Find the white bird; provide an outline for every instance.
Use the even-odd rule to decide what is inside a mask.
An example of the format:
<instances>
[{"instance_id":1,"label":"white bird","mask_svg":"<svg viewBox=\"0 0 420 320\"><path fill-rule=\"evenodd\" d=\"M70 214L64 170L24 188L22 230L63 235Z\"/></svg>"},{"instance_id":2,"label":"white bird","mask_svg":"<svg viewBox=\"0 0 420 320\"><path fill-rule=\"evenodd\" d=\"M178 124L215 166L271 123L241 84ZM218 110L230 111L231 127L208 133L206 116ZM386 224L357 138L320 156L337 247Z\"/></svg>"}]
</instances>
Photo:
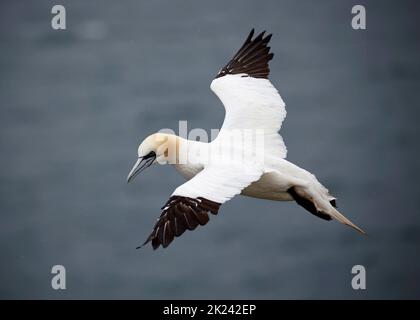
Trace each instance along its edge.
<instances>
[{"instance_id":1,"label":"white bird","mask_svg":"<svg viewBox=\"0 0 420 320\"><path fill-rule=\"evenodd\" d=\"M162 212L149 236L143 245L151 242L153 248L166 247L186 230L193 230L199 225L205 225L209 220L208 213L217 214L220 206L238 194L256 198L283 201L294 201L316 216L326 220L336 219L364 234L364 231L351 222L337 210L335 197L309 172L286 160L287 148L278 132L286 115L285 104L276 89L268 79L269 71L268 62L274 57L267 46L272 34L266 36L264 31L253 39L254 30L252 30L242 46L230 61L219 72L211 84L211 89L221 100L225 108L226 114L220 133L214 141L207 143L188 140L174 135L155 133L145 139L138 148L138 159L127 178L128 182L144 169L155 163L171 163L188 181L177 188L162 208ZM256 137L259 135L262 147L248 150L244 143L229 143L233 132L247 132ZM230 159L232 155L246 155L230 161L222 161L222 157ZM209 152L216 156L209 157Z\"/></svg>"}]
</instances>

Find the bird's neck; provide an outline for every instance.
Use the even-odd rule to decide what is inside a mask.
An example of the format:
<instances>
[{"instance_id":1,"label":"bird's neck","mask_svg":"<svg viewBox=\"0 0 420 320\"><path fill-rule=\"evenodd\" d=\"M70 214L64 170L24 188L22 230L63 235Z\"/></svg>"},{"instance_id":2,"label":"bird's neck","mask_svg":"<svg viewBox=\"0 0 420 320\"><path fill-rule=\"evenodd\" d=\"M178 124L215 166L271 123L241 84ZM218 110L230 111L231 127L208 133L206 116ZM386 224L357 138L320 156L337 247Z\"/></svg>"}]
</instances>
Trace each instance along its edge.
<instances>
[{"instance_id":1,"label":"bird's neck","mask_svg":"<svg viewBox=\"0 0 420 320\"><path fill-rule=\"evenodd\" d=\"M200 162L200 155L204 154L203 150L205 149L208 144L196 141L184 139L184 138L174 135L167 135L167 147L165 151L165 155L169 164L174 164L187 165L196 162Z\"/></svg>"}]
</instances>

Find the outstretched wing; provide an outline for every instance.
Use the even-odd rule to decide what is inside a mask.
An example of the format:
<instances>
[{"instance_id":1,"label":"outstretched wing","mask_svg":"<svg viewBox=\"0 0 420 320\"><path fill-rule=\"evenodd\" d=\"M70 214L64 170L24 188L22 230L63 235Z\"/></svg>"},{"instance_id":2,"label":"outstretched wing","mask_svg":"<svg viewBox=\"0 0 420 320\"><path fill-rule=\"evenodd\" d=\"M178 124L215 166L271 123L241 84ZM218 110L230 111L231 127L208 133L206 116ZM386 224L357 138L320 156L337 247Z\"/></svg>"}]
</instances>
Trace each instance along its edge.
<instances>
[{"instance_id":1,"label":"outstretched wing","mask_svg":"<svg viewBox=\"0 0 420 320\"><path fill-rule=\"evenodd\" d=\"M158 219L151 233L143 245L151 242L153 249L157 249L161 244L164 249L172 242L175 237L179 237L187 230L193 230L199 225L205 225L209 220L209 213L216 215L221 204L227 201L239 193L250 184L260 178L263 170L251 169L239 165L230 167L214 166L210 166L202 171L193 178L177 188L167 202L162 208L162 214Z\"/></svg>"},{"instance_id":2,"label":"outstretched wing","mask_svg":"<svg viewBox=\"0 0 420 320\"><path fill-rule=\"evenodd\" d=\"M268 42L271 38L271 34L264 37L265 32L263 32L253 39L254 30L252 30L243 45L226 66L221 69L211 84L212 91L217 95L224 105L226 112L225 119L220 132L220 137L234 130L240 129L263 130L264 134L264 144L266 152L275 157L286 158L287 150L282 138L278 133L286 114L285 104L282 99L277 90L268 79L269 71L268 63L273 57L273 53L269 52Z\"/></svg>"}]
</instances>

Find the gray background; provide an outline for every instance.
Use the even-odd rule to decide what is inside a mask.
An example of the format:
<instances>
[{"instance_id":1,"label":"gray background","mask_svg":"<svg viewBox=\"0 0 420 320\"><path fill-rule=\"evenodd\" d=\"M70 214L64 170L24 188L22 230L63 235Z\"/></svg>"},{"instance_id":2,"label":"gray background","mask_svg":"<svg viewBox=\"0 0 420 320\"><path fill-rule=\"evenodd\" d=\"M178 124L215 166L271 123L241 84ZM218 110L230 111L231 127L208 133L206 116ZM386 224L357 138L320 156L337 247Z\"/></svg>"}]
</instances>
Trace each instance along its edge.
<instances>
[{"instance_id":1,"label":"gray background","mask_svg":"<svg viewBox=\"0 0 420 320\"><path fill-rule=\"evenodd\" d=\"M345 298L420 298L420 260L418 252L420 241L418 140L420 57L419 1L192 1L1 1L0 9L0 298ZM337 196L341 210L370 234L364 237L338 223L318 219L293 203L272 202L242 197L237 197L223 206L220 214L205 227L185 234L165 250L134 249L146 238L169 195L183 180L173 168L156 166L147 170L131 184L126 185L125 178L135 158L138 144L149 134L164 128L178 129L178 120L188 120L189 128L219 128L223 120L224 110L209 88L210 81L238 48L252 27L274 33L271 45L276 56L271 64L271 79L286 101L288 114L282 130L291 161L315 173ZM50 25L52 4L63 3L67 10L67 31L53 31ZM365 3L367 11L367 31L354 31L350 26L351 6ZM50 286L51 266L61 264L67 268L67 291L53 291ZM362 263L367 269L367 291L354 291L351 287L351 266Z\"/></svg>"}]
</instances>

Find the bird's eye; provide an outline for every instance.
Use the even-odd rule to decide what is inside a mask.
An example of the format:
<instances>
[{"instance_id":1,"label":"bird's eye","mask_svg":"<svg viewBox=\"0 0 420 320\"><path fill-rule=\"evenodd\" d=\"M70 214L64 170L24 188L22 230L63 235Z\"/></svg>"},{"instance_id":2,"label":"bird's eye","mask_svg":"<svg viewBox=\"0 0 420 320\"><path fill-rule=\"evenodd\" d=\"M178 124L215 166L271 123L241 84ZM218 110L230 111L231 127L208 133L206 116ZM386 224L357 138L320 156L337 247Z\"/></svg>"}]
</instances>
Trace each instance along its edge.
<instances>
[{"instance_id":1,"label":"bird's eye","mask_svg":"<svg viewBox=\"0 0 420 320\"><path fill-rule=\"evenodd\" d=\"M156 157L156 153L153 151L149 152L145 157L144 155L143 159L147 159L151 158Z\"/></svg>"}]
</instances>

